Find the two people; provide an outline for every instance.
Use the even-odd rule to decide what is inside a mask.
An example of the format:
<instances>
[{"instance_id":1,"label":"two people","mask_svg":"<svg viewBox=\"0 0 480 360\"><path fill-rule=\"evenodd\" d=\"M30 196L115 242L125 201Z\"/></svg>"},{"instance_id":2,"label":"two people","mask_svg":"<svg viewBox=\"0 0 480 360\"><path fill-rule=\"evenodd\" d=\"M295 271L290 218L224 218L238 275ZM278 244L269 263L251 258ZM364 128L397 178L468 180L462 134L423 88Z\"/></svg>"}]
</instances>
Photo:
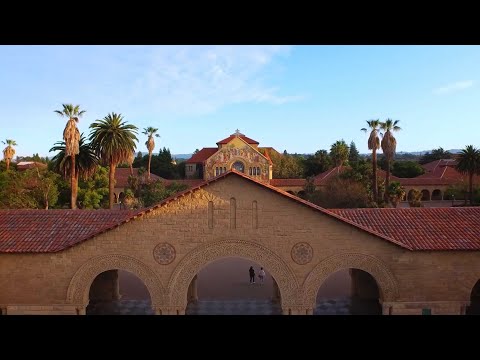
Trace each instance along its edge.
<instances>
[{"instance_id":1,"label":"two people","mask_svg":"<svg viewBox=\"0 0 480 360\"><path fill-rule=\"evenodd\" d=\"M249 270L250 282L250 284L255 283L255 271L252 265ZM263 283L265 278L266 274L262 266L258 275L259 278L261 283Z\"/></svg>"}]
</instances>

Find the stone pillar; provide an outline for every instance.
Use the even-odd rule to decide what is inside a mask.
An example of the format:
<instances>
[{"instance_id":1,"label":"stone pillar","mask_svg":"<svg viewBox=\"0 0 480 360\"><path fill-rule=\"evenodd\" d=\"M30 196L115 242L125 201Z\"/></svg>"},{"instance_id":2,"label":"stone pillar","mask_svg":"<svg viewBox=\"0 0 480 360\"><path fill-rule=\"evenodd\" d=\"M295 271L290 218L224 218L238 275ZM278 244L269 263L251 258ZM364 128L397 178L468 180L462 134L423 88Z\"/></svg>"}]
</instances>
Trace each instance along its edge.
<instances>
[{"instance_id":1,"label":"stone pillar","mask_svg":"<svg viewBox=\"0 0 480 360\"><path fill-rule=\"evenodd\" d=\"M275 303L280 303L281 301L281 294L278 286L275 280L273 280L273 292L272 301Z\"/></svg>"},{"instance_id":2,"label":"stone pillar","mask_svg":"<svg viewBox=\"0 0 480 360\"><path fill-rule=\"evenodd\" d=\"M189 288L188 289L187 296L188 302L194 302L194 303L198 301L198 291L197 293L198 288L197 279L198 281L198 277L196 274L195 276L190 284Z\"/></svg>"}]
</instances>

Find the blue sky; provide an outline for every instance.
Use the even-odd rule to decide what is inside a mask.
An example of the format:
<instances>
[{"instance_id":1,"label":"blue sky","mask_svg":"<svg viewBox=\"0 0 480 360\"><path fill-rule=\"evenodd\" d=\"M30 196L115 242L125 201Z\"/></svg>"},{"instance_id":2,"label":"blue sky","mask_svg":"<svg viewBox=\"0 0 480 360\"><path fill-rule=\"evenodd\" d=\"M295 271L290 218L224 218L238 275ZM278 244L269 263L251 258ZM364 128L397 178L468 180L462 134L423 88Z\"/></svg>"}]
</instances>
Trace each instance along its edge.
<instances>
[{"instance_id":1,"label":"blue sky","mask_svg":"<svg viewBox=\"0 0 480 360\"><path fill-rule=\"evenodd\" d=\"M53 155L48 152L53 143L61 139L65 121L52 112L64 103L78 104L87 111L79 124L80 131L88 134L91 123L113 111L121 113L127 121L142 129L148 126L160 128L156 147L169 147L174 154L193 152L196 148L211 147L238 129L264 146L272 146L280 151L311 153L319 149L327 149L337 140L354 141L361 152L367 152L367 136L360 131L367 119L399 119L403 130L397 134L397 151L416 151L437 148L463 148L466 144L480 145L477 124L480 119L480 46L0 46L0 139L14 139L18 142L17 155ZM145 151L145 136L140 133L138 150Z\"/></svg>"}]
</instances>

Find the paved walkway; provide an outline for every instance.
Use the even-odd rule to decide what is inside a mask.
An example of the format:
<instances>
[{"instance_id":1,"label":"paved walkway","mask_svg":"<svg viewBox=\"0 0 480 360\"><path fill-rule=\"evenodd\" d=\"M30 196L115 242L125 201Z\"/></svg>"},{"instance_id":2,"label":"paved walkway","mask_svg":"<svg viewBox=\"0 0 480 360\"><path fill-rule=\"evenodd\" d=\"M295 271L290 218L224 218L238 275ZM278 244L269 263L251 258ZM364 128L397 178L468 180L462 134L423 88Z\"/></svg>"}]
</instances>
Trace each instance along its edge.
<instances>
[{"instance_id":1,"label":"paved walkway","mask_svg":"<svg viewBox=\"0 0 480 360\"><path fill-rule=\"evenodd\" d=\"M195 303L191 303L187 306L186 315L281 315L281 310L280 305L268 300L248 299L240 300L200 300ZM378 314L380 310L378 303L367 302L355 300L353 301L349 298L338 298L319 301L314 312L315 315L329 315ZM87 308L87 314L92 315L154 315L149 300L120 300L106 303L91 304Z\"/></svg>"}]
</instances>

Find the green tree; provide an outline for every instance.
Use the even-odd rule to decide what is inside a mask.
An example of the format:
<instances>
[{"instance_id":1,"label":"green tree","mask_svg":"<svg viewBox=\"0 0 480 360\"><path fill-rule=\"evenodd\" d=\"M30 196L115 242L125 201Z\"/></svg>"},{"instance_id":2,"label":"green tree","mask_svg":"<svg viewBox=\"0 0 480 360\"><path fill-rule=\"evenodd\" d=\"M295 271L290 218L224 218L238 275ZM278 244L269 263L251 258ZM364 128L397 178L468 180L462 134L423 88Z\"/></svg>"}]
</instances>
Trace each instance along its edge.
<instances>
[{"instance_id":1,"label":"green tree","mask_svg":"<svg viewBox=\"0 0 480 360\"><path fill-rule=\"evenodd\" d=\"M381 147L386 160L386 176L385 183L386 189L389 189L390 177L390 165L391 161L393 161L396 151L397 142L395 138L392 133L400 131L402 129L397 125L400 121L398 120L387 119L386 121L381 123L380 127L384 132L384 134L381 143ZM388 203L389 199L388 191L385 191L384 201Z\"/></svg>"},{"instance_id":2,"label":"green tree","mask_svg":"<svg viewBox=\"0 0 480 360\"><path fill-rule=\"evenodd\" d=\"M136 136L137 131L137 127L131 124L127 124L123 119L121 114L112 113L106 116L101 120L97 120L90 125L91 131L89 138L94 149L97 154L109 167L109 208L112 209L114 205L115 170L117 165L121 162L127 161L130 155L135 149L135 141L139 141Z\"/></svg>"},{"instance_id":3,"label":"green tree","mask_svg":"<svg viewBox=\"0 0 480 360\"><path fill-rule=\"evenodd\" d=\"M377 170L377 151L380 147L380 139L379 137L381 121L377 119L375 120L367 120L368 128L370 131L368 142L368 149L372 151L372 165L373 171L372 178L372 182L373 198L375 202L378 202L378 193ZM367 128L362 128L361 131L367 132Z\"/></svg>"},{"instance_id":4,"label":"green tree","mask_svg":"<svg viewBox=\"0 0 480 360\"><path fill-rule=\"evenodd\" d=\"M306 183L304 187L304 191L307 196L308 196L314 193L316 189L316 187L314 181L315 178L312 176L306 178Z\"/></svg>"},{"instance_id":5,"label":"green tree","mask_svg":"<svg viewBox=\"0 0 480 360\"><path fill-rule=\"evenodd\" d=\"M0 172L0 209L26 209L30 208L32 209L37 208L37 203L31 194L31 191L25 187L25 172Z\"/></svg>"},{"instance_id":6,"label":"green tree","mask_svg":"<svg viewBox=\"0 0 480 360\"><path fill-rule=\"evenodd\" d=\"M99 163L99 159L90 143L85 142L87 141L82 132L78 144L78 151L75 157L76 159L73 163L67 154L66 147L66 143L63 141L56 142L49 152L58 151L58 153L52 158L51 165L51 169L56 172L63 175L65 177L71 177L72 172L71 169L72 163L75 164L74 177L74 187L78 189L79 179L79 178L86 179L94 174ZM78 190L75 193L75 201L77 201L78 194ZM70 208L77 208L77 203L75 206Z\"/></svg>"},{"instance_id":7,"label":"green tree","mask_svg":"<svg viewBox=\"0 0 480 360\"><path fill-rule=\"evenodd\" d=\"M472 145L468 145L459 155L457 159L457 163L456 168L460 173L468 175L469 183L469 195L470 205L473 205L473 175L480 175L480 150L476 148Z\"/></svg>"},{"instance_id":8,"label":"green tree","mask_svg":"<svg viewBox=\"0 0 480 360\"><path fill-rule=\"evenodd\" d=\"M347 160L348 162L349 152L349 148L348 146L343 139L339 141L337 141L331 146L330 155L336 167L341 167Z\"/></svg>"},{"instance_id":9,"label":"green tree","mask_svg":"<svg viewBox=\"0 0 480 360\"><path fill-rule=\"evenodd\" d=\"M53 172L46 170L47 169L40 171L38 168L30 170L27 170L26 175L30 177L33 181L29 184L32 191L32 195L40 208L48 209L55 206L58 200L59 195L59 191L57 185L57 180L60 176Z\"/></svg>"},{"instance_id":10,"label":"green tree","mask_svg":"<svg viewBox=\"0 0 480 360\"><path fill-rule=\"evenodd\" d=\"M15 149L12 147L17 146L17 144L14 140L8 139L3 143L7 145L7 146L3 151L4 161L5 159L6 165L6 171L8 172L10 169L10 163L13 158L15 154Z\"/></svg>"},{"instance_id":11,"label":"green tree","mask_svg":"<svg viewBox=\"0 0 480 360\"><path fill-rule=\"evenodd\" d=\"M62 104L63 109L53 111L61 116L68 118L66 126L63 133L63 137L65 144L65 150L66 156L69 156L71 161L70 183L71 187L71 208L76 209L77 185L75 174L75 158L79 151L79 147L80 133L76 124L81 116L85 113L85 109L80 111L79 105L66 104Z\"/></svg>"},{"instance_id":12,"label":"green tree","mask_svg":"<svg viewBox=\"0 0 480 360\"><path fill-rule=\"evenodd\" d=\"M308 156L303 162L304 172L304 176L308 177L311 176L315 176L328 170L332 168L332 161L329 154L327 150L319 150L312 156Z\"/></svg>"},{"instance_id":13,"label":"green tree","mask_svg":"<svg viewBox=\"0 0 480 360\"><path fill-rule=\"evenodd\" d=\"M349 149L349 154L348 161L350 165L359 161L360 159L360 155L358 149L357 149L355 144L354 141L351 141Z\"/></svg>"},{"instance_id":14,"label":"green tree","mask_svg":"<svg viewBox=\"0 0 480 360\"><path fill-rule=\"evenodd\" d=\"M159 137L159 135L155 133L159 130L157 128L149 127L148 127L144 129L143 134L148 136L148 138L145 144L148 150L149 156L147 172L147 176L149 181L150 181L150 174L151 166L150 168L152 155L155 145L154 137Z\"/></svg>"},{"instance_id":15,"label":"green tree","mask_svg":"<svg viewBox=\"0 0 480 360\"><path fill-rule=\"evenodd\" d=\"M405 196L405 190L401 185L399 182L395 181L389 184L387 195L388 194L390 202L391 202L394 208L397 208L398 204Z\"/></svg>"},{"instance_id":16,"label":"green tree","mask_svg":"<svg viewBox=\"0 0 480 360\"><path fill-rule=\"evenodd\" d=\"M99 165L94 174L80 181L78 198L79 206L83 209L99 209L108 207L109 181L108 173L109 174L108 168Z\"/></svg>"},{"instance_id":17,"label":"green tree","mask_svg":"<svg viewBox=\"0 0 480 360\"><path fill-rule=\"evenodd\" d=\"M425 153L420 159L419 162L420 164L424 164L435 161L443 159L450 159L452 158L452 154L450 152L446 151L441 147L437 148L439 149L434 149L430 152Z\"/></svg>"},{"instance_id":18,"label":"green tree","mask_svg":"<svg viewBox=\"0 0 480 360\"><path fill-rule=\"evenodd\" d=\"M319 191L315 191L312 195L308 195L307 199L311 202L319 206L326 208L363 208L368 206L369 202L369 197L363 184L360 182L350 178L344 178L340 176L334 176L328 180L325 188Z\"/></svg>"},{"instance_id":19,"label":"green tree","mask_svg":"<svg viewBox=\"0 0 480 360\"><path fill-rule=\"evenodd\" d=\"M402 178L412 178L416 177L425 173L425 171L422 166L420 166L418 162L414 161L394 161L392 168L392 174L397 177Z\"/></svg>"},{"instance_id":20,"label":"green tree","mask_svg":"<svg viewBox=\"0 0 480 360\"><path fill-rule=\"evenodd\" d=\"M159 203L163 200L171 196L180 191L186 190L188 186L181 184L173 183L166 187L162 180L158 180L158 181L146 183L143 187L140 198L141 201L145 207L149 207Z\"/></svg>"}]
</instances>

